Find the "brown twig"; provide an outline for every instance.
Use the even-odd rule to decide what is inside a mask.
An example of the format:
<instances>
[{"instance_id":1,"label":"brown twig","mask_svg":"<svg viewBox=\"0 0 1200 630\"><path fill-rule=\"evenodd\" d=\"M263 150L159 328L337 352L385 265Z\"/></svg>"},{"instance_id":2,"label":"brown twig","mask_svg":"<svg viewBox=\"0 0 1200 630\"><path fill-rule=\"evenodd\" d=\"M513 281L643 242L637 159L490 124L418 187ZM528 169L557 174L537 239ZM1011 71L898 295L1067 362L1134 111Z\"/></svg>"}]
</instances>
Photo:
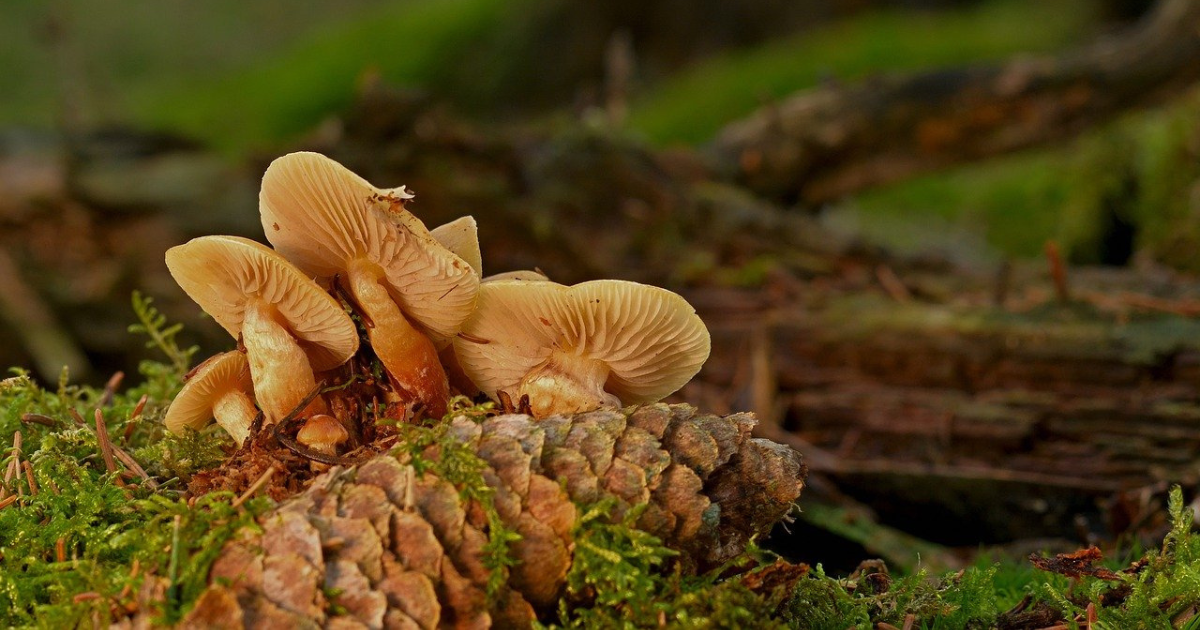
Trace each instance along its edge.
<instances>
[{"instance_id":1,"label":"brown twig","mask_svg":"<svg viewBox=\"0 0 1200 630\"><path fill-rule=\"evenodd\" d=\"M286 435L291 424L298 421L294 419L279 422L274 427L274 435L277 441L286 448L296 454L307 459L321 463L331 465L352 466L363 462L359 459L323 453L309 448Z\"/></svg>"},{"instance_id":2,"label":"brown twig","mask_svg":"<svg viewBox=\"0 0 1200 630\"><path fill-rule=\"evenodd\" d=\"M116 465L113 452L113 445L109 438L105 421L101 409L97 408L95 411L95 428L98 440L100 450L104 460L106 468L110 473L118 471Z\"/></svg>"},{"instance_id":3,"label":"brown twig","mask_svg":"<svg viewBox=\"0 0 1200 630\"><path fill-rule=\"evenodd\" d=\"M137 421L140 417L148 400L148 394L143 394L132 411L130 417L130 421L127 425L122 437L122 444L128 444L137 426Z\"/></svg>"},{"instance_id":4,"label":"brown twig","mask_svg":"<svg viewBox=\"0 0 1200 630\"><path fill-rule=\"evenodd\" d=\"M158 485L131 455L119 447L112 445L112 449L113 455L133 473L137 476L151 488L156 489Z\"/></svg>"},{"instance_id":5,"label":"brown twig","mask_svg":"<svg viewBox=\"0 0 1200 630\"><path fill-rule=\"evenodd\" d=\"M316 384L316 387L297 405L283 418L279 420L278 424L289 422L297 418L302 411L323 391L326 382L322 380Z\"/></svg>"},{"instance_id":6,"label":"brown twig","mask_svg":"<svg viewBox=\"0 0 1200 630\"><path fill-rule=\"evenodd\" d=\"M79 604L87 601L91 601L101 599L102 596L96 592L85 592L75 595L72 599L73 603Z\"/></svg>"},{"instance_id":7,"label":"brown twig","mask_svg":"<svg viewBox=\"0 0 1200 630\"><path fill-rule=\"evenodd\" d=\"M153 489L159 486L145 471L126 451L112 443L109 437L101 409L97 408L95 412L96 425L95 430L102 455L108 472L116 472L116 467L114 458L118 460L144 481ZM69 408L68 412L76 423L85 426L81 414L73 408ZM118 476L117 481L118 485L124 485Z\"/></svg>"},{"instance_id":8,"label":"brown twig","mask_svg":"<svg viewBox=\"0 0 1200 630\"><path fill-rule=\"evenodd\" d=\"M8 507L17 501L18 497L17 495L12 495L5 499L0 499L0 510Z\"/></svg>"},{"instance_id":9,"label":"brown twig","mask_svg":"<svg viewBox=\"0 0 1200 630\"><path fill-rule=\"evenodd\" d=\"M1152 311L1157 311L1184 317L1195 317L1200 316L1200 301L1194 300L1172 300L1134 293L1125 292L1114 295L1109 295L1093 292L1088 292L1085 297L1090 301L1102 306L1120 306Z\"/></svg>"},{"instance_id":10,"label":"brown twig","mask_svg":"<svg viewBox=\"0 0 1200 630\"><path fill-rule=\"evenodd\" d=\"M53 428L58 426L58 421L45 415L33 413L26 413L21 416L20 421L25 424L36 424Z\"/></svg>"},{"instance_id":11,"label":"brown twig","mask_svg":"<svg viewBox=\"0 0 1200 630\"><path fill-rule=\"evenodd\" d=\"M894 301L901 303L909 302L912 298L912 294L907 287L899 278L889 266L882 264L876 267L876 276L883 288Z\"/></svg>"},{"instance_id":12,"label":"brown twig","mask_svg":"<svg viewBox=\"0 0 1200 630\"><path fill-rule=\"evenodd\" d=\"M29 486L31 496L36 496L39 492L39 488L34 476L31 463L28 460L23 462L23 467Z\"/></svg>"},{"instance_id":13,"label":"brown twig","mask_svg":"<svg viewBox=\"0 0 1200 630\"><path fill-rule=\"evenodd\" d=\"M137 577L140 571L140 563L139 559L135 558L132 563L129 580L119 593L117 599L122 600L129 596L132 591L132 583Z\"/></svg>"},{"instance_id":14,"label":"brown twig","mask_svg":"<svg viewBox=\"0 0 1200 630\"><path fill-rule=\"evenodd\" d=\"M1060 253L1057 243L1052 240L1048 240L1043 247L1050 267L1050 271L1058 300L1062 303L1066 303L1070 301L1070 294L1067 275L1067 270Z\"/></svg>"},{"instance_id":15,"label":"brown twig","mask_svg":"<svg viewBox=\"0 0 1200 630\"><path fill-rule=\"evenodd\" d=\"M8 488L20 465L20 458L22 443L22 435L20 431L16 431L13 438L12 457L4 476L3 481L3 486L0 486L0 499L6 493Z\"/></svg>"},{"instance_id":16,"label":"brown twig","mask_svg":"<svg viewBox=\"0 0 1200 630\"><path fill-rule=\"evenodd\" d=\"M106 383L99 404L100 407L111 407L116 391L123 379L125 375L122 371L116 371Z\"/></svg>"},{"instance_id":17,"label":"brown twig","mask_svg":"<svg viewBox=\"0 0 1200 630\"><path fill-rule=\"evenodd\" d=\"M87 424L80 413L74 408L68 408L68 412L72 419L77 425L82 426L87 426Z\"/></svg>"},{"instance_id":18,"label":"brown twig","mask_svg":"<svg viewBox=\"0 0 1200 630\"><path fill-rule=\"evenodd\" d=\"M65 562L66 558L65 545L65 537L59 537L55 544L55 556L57 562Z\"/></svg>"},{"instance_id":19,"label":"brown twig","mask_svg":"<svg viewBox=\"0 0 1200 630\"><path fill-rule=\"evenodd\" d=\"M265 485L278 470L274 464L272 464L245 492L236 499L232 505L235 508L239 508Z\"/></svg>"},{"instance_id":20,"label":"brown twig","mask_svg":"<svg viewBox=\"0 0 1200 630\"><path fill-rule=\"evenodd\" d=\"M148 401L148 394L144 394L139 399L131 413L131 420L136 420L140 418Z\"/></svg>"}]
</instances>

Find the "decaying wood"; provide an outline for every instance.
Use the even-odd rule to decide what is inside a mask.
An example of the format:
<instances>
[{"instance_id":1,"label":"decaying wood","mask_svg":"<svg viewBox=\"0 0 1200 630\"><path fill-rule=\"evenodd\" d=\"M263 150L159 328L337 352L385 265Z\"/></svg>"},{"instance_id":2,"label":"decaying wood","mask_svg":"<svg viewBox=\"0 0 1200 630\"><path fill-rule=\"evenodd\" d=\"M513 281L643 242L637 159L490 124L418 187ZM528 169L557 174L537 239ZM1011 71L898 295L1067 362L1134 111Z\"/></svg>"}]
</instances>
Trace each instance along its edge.
<instances>
[{"instance_id":1,"label":"decaying wood","mask_svg":"<svg viewBox=\"0 0 1200 630\"><path fill-rule=\"evenodd\" d=\"M577 504L587 505L608 497L616 499L615 519L634 505L647 504L636 523L680 551L683 568L711 567L742 552L750 537L764 534L790 511L802 488L805 469L798 452L751 436L753 417L743 413L725 417L698 414L690 406L657 404L643 407L628 415L607 410L535 422L526 416L497 416L480 424L461 417L451 430L489 465L482 477L494 491L494 505L503 522L522 536L509 550L517 561L503 589L490 602L485 592L489 572L482 562L487 520L480 507L463 500L451 484L385 455L351 470L337 467L318 478L306 492L260 518L261 531L248 530L224 548L210 575L211 584L185 622L183 627L231 627L272 625L341 627L353 620L371 627L479 627L492 622L500 627L528 627L537 611L552 607L562 590L571 559Z\"/></svg>"},{"instance_id":2,"label":"decaying wood","mask_svg":"<svg viewBox=\"0 0 1200 630\"><path fill-rule=\"evenodd\" d=\"M1157 101L1200 79L1200 4L1190 0L1160 0L1155 9L1140 23L1119 34L1058 57L1020 58L1001 65L967 67L872 79L861 83L824 85L769 106L722 131L711 148L722 172L764 196L816 206L854 191L950 165L1066 138L1132 107Z\"/></svg>"},{"instance_id":3,"label":"decaying wood","mask_svg":"<svg viewBox=\"0 0 1200 630\"><path fill-rule=\"evenodd\" d=\"M688 295L713 330L714 358L685 396L715 409L760 386L743 380L744 365L767 362L771 386L771 401L760 405L781 407L779 424L763 423L761 435L798 448L813 471L834 480L840 490L877 509L883 521L948 544L972 544L1074 533L1082 517L1085 529L1103 533L1119 532L1138 517L1127 504L1145 488L1165 488L1165 483L1200 480L1194 454L1200 450L1200 323L1161 306L1194 301L1200 286L1186 279L1074 270L1072 279L1091 288L1066 305L1059 302L1049 277L1035 278L1021 267L1014 281L1020 288L1003 309L993 305L987 280L934 289L929 275L904 270L904 280L924 297L900 305L879 288L864 294L861 284L840 289L810 284L792 300L754 307L749 293L698 291ZM767 337L757 347L769 349L769 359L752 356L763 320L770 322ZM1096 296L1135 296L1139 299L1103 300Z\"/></svg>"}]
</instances>

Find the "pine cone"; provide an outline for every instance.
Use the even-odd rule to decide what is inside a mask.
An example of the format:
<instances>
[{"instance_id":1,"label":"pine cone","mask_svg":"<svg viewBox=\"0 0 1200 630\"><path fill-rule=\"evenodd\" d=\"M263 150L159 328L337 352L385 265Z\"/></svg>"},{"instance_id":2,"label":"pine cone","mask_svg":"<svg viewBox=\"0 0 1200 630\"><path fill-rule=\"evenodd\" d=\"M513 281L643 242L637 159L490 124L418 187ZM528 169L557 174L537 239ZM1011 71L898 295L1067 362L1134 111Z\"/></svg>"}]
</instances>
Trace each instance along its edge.
<instances>
[{"instance_id":1,"label":"pine cone","mask_svg":"<svg viewBox=\"0 0 1200 630\"><path fill-rule=\"evenodd\" d=\"M806 470L798 452L749 435L755 421L749 413L726 416L698 415L691 406L654 404L625 413L602 411L536 421L521 415L498 416L479 423L459 417L450 428L456 438L469 445L488 466L483 474L502 522L522 536L508 548L516 562L498 593L486 596L489 571L484 565L487 519L478 503L464 501L452 484L384 455L353 469L334 469L319 477L307 491L260 518L261 533L248 530L226 546L210 572L210 586L183 623L184 627L319 627L339 628L528 627L538 611L550 609L561 594L572 557L576 506L614 497L618 518L634 505L647 504L636 523L678 550L685 570L710 567L740 553L751 536L764 534L789 512L801 491Z\"/></svg>"}]
</instances>

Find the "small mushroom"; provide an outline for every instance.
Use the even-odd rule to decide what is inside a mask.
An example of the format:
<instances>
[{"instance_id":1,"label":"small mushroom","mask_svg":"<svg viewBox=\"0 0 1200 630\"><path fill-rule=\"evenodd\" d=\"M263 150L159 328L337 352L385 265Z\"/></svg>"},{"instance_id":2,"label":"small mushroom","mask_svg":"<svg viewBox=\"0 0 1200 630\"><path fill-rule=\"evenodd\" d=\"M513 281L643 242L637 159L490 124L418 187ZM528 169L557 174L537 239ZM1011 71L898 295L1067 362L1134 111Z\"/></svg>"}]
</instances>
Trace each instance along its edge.
<instances>
[{"instance_id":1,"label":"small mushroom","mask_svg":"<svg viewBox=\"0 0 1200 630\"><path fill-rule=\"evenodd\" d=\"M261 218L268 238L279 251L309 275L323 279L339 276L347 281L350 294L369 320L368 335L376 355L408 399L422 402L432 417L444 414L450 393L435 343L451 339L474 308L479 277L468 263L442 246L416 217L402 207L409 194L401 189L378 189L333 160L314 153L293 153L274 160L264 175L260 197Z\"/></svg>"},{"instance_id":2,"label":"small mushroom","mask_svg":"<svg viewBox=\"0 0 1200 630\"><path fill-rule=\"evenodd\" d=\"M504 391L515 402L526 396L535 417L587 411L600 407L656 401L679 389L697 373L707 358L711 347L708 331L691 306L679 295L657 287L616 280L589 281L570 287L548 281L494 280L480 285L478 307L455 342L456 354L464 372L484 392L495 400Z\"/></svg>"},{"instance_id":3,"label":"small mushroom","mask_svg":"<svg viewBox=\"0 0 1200 630\"><path fill-rule=\"evenodd\" d=\"M304 400L316 387L314 372L332 369L344 363L358 350L358 336L354 324L336 300L277 253L252 240L233 236L205 236L167 250L166 261L170 272L185 292L233 336L242 340L245 347L256 397L264 413L264 424L272 424L285 416ZM325 402L317 396L301 414L325 412Z\"/></svg>"},{"instance_id":4,"label":"small mushroom","mask_svg":"<svg viewBox=\"0 0 1200 630\"><path fill-rule=\"evenodd\" d=\"M325 414L316 414L309 417L297 435L297 441L309 448L328 455L337 455L337 448L348 440L349 434L342 424L335 417Z\"/></svg>"},{"instance_id":5,"label":"small mushroom","mask_svg":"<svg viewBox=\"0 0 1200 630\"><path fill-rule=\"evenodd\" d=\"M240 446L247 438L257 410L251 398L252 384L246 356L236 350L213 356L199 365L168 408L164 421L167 428L175 434L182 434L185 428L200 430L213 418Z\"/></svg>"}]
</instances>

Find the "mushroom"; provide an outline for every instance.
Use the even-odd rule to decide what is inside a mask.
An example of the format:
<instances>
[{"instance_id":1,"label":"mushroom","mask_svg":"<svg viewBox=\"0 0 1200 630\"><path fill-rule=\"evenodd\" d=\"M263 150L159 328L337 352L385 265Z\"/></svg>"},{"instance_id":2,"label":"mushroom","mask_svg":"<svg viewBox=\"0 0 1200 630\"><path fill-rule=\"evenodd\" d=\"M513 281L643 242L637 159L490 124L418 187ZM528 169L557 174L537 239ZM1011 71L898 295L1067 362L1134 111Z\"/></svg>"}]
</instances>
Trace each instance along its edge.
<instances>
[{"instance_id":1,"label":"mushroom","mask_svg":"<svg viewBox=\"0 0 1200 630\"><path fill-rule=\"evenodd\" d=\"M347 441L349 434L341 423L333 416L326 414L315 414L308 418L303 426L297 434L297 441L315 451L329 455L337 455L337 447Z\"/></svg>"},{"instance_id":2,"label":"mushroom","mask_svg":"<svg viewBox=\"0 0 1200 630\"><path fill-rule=\"evenodd\" d=\"M167 428L175 434L182 434L185 428L200 430L213 418L240 445L245 441L257 410L250 396L252 386L248 363L245 355L237 351L230 351L211 357L196 368L168 409L164 420Z\"/></svg>"},{"instance_id":3,"label":"mushroom","mask_svg":"<svg viewBox=\"0 0 1200 630\"><path fill-rule=\"evenodd\" d=\"M454 336L474 307L479 277L467 262L438 243L421 222L402 206L410 196L404 189L378 189L333 160L314 153L293 153L274 160L264 175L260 197L261 217L266 235L278 251L310 275L324 280L339 276L347 282L351 296L367 318L370 344L397 386L412 400L422 401L431 416L444 415L449 396L446 375L438 359L437 345Z\"/></svg>"},{"instance_id":4,"label":"mushroom","mask_svg":"<svg viewBox=\"0 0 1200 630\"><path fill-rule=\"evenodd\" d=\"M708 331L691 306L680 296L664 289L621 280L596 280L569 287L548 281L496 280L480 285L478 307L455 341L456 355L466 375L493 400L503 391L515 401L527 396L535 417L587 411L600 407L656 401L680 388L696 374L707 358L711 347Z\"/></svg>"},{"instance_id":5,"label":"mushroom","mask_svg":"<svg viewBox=\"0 0 1200 630\"><path fill-rule=\"evenodd\" d=\"M482 279L481 282L486 283L502 281L513 281L536 282L549 281L548 277L539 271L523 270L513 271L498 273Z\"/></svg>"},{"instance_id":6,"label":"mushroom","mask_svg":"<svg viewBox=\"0 0 1200 630\"><path fill-rule=\"evenodd\" d=\"M478 276L482 276L482 258L479 244L477 223L473 216L468 215L434 228L430 231L430 235L444 247L468 263Z\"/></svg>"},{"instance_id":7,"label":"mushroom","mask_svg":"<svg viewBox=\"0 0 1200 630\"><path fill-rule=\"evenodd\" d=\"M336 300L277 253L253 240L233 236L205 236L169 249L166 254L166 263L172 275L184 291L232 335L244 344L256 397L264 413L264 424L272 424L285 416L304 400L316 387L314 372L332 369L344 363L358 350L358 336L353 322ZM324 401L318 396L300 413L304 414L325 412Z\"/></svg>"}]
</instances>

